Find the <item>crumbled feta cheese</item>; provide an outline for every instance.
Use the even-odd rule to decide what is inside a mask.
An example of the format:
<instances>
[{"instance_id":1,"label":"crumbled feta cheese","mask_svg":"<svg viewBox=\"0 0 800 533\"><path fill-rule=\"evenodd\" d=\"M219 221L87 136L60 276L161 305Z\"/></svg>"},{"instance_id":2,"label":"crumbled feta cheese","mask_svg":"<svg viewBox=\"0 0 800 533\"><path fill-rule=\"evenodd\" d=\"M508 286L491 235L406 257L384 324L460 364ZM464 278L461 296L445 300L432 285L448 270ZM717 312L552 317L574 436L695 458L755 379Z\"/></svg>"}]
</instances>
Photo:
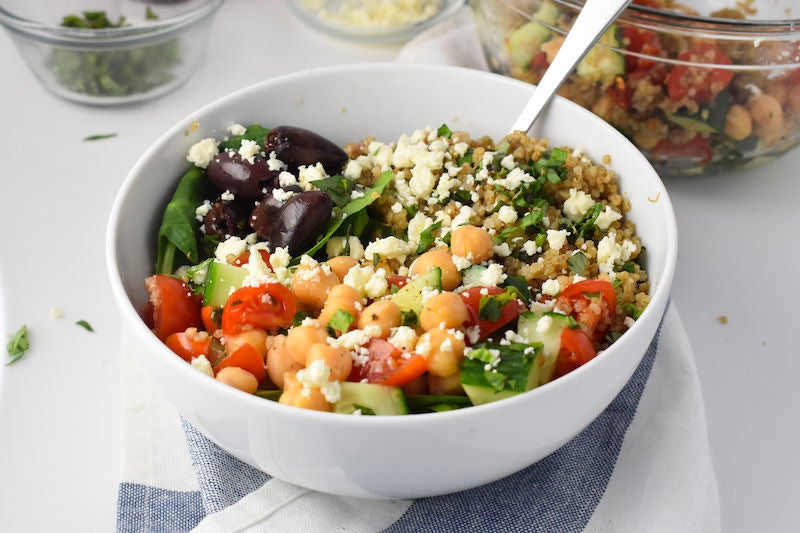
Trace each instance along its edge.
<instances>
[{"instance_id":1,"label":"crumbled feta cheese","mask_svg":"<svg viewBox=\"0 0 800 533\"><path fill-rule=\"evenodd\" d=\"M404 262L407 256L415 252L416 247L394 236L390 236L385 238L376 240L368 244L364 251L364 258L370 261L374 261L376 253L382 259L390 260L395 259L402 263Z\"/></svg>"},{"instance_id":2,"label":"crumbled feta cheese","mask_svg":"<svg viewBox=\"0 0 800 533\"><path fill-rule=\"evenodd\" d=\"M464 270L472 265L472 261L471 258L472 254L470 252L469 257L464 257L456 255L452 255L451 257L454 264L459 271Z\"/></svg>"},{"instance_id":3,"label":"crumbled feta cheese","mask_svg":"<svg viewBox=\"0 0 800 533\"><path fill-rule=\"evenodd\" d=\"M502 179L496 180L495 183L499 184L510 190L514 190L518 188L523 184L535 181L535 178L518 167L517 167L512 170Z\"/></svg>"},{"instance_id":4,"label":"crumbled feta cheese","mask_svg":"<svg viewBox=\"0 0 800 533\"><path fill-rule=\"evenodd\" d=\"M281 188L276 188L272 190L272 196L280 202L283 202L294 196L295 192L293 191L287 191Z\"/></svg>"},{"instance_id":5,"label":"crumbled feta cheese","mask_svg":"<svg viewBox=\"0 0 800 533\"><path fill-rule=\"evenodd\" d=\"M590 195L583 191L574 188L570 188L569 193L569 197L564 201L563 208L563 212L571 221L576 222L591 208L594 203L594 201Z\"/></svg>"},{"instance_id":6,"label":"crumbled feta cheese","mask_svg":"<svg viewBox=\"0 0 800 533\"><path fill-rule=\"evenodd\" d=\"M506 224L512 224L518 219L518 215L515 208L509 205L504 205L499 208L497 215L500 221Z\"/></svg>"},{"instance_id":7,"label":"crumbled feta cheese","mask_svg":"<svg viewBox=\"0 0 800 533\"><path fill-rule=\"evenodd\" d=\"M394 346L400 349L408 352L412 352L416 345L418 338L416 331L412 328L407 326L400 326L391 329L390 336L387 341Z\"/></svg>"},{"instance_id":8,"label":"crumbled feta cheese","mask_svg":"<svg viewBox=\"0 0 800 533\"><path fill-rule=\"evenodd\" d=\"M343 172L343 175L349 179L355 181L359 179L361 175L362 171L362 166L355 160L349 160L347 163Z\"/></svg>"},{"instance_id":9,"label":"crumbled feta cheese","mask_svg":"<svg viewBox=\"0 0 800 533\"><path fill-rule=\"evenodd\" d=\"M553 296L557 295L561 291L559 282L555 279L547 279L542 284L542 293L546 295Z\"/></svg>"},{"instance_id":10,"label":"crumbled feta cheese","mask_svg":"<svg viewBox=\"0 0 800 533\"><path fill-rule=\"evenodd\" d=\"M504 242L499 245L494 245L493 249L496 254L501 257L507 257L511 255L511 250L508 243Z\"/></svg>"},{"instance_id":11,"label":"crumbled feta cheese","mask_svg":"<svg viewBox=\"0 0 800 533\"><path fill-rule=\"evenodd\" d=\"M635 324L635 320L631 317L630 316L626 316L623 321L624 325L629 328L633 326Z\"/></svg>"},{"instance_id":12,"label":"crumbled feta cheese","mask_svg":"<svg viewBox=\"0 0 800 533\"><path fill-rule=\"evenodd\" d=\"M554 250L560 250L565 244L567 240L567 237L570 233L566 230L556 230L548 229L546 232L547 239L549 247Z\"/></svg>"},{"instance_id":13,"label":"crumbled feta cheese","mask_svg":"<svg viewBox=\"0 0 800 533\"><path fill-rule=\"evenodd\" d=\"M506 280L507 276L503 271L503 268L501 264L493 263L488 266L486 270L481 273L480 280L481 284L485 286L498 286Z\"/></svg>"},{"instance_id":14,"label":"crumbled feta cheese","mask_svg":"<svg viewBox=\"0 0 800 533\"><path fill-rule=\"evenodd\" d=\"M245 159L249 164L254 164L255 160L255 156L258 155L261 150L260 145L255 141L247 139L242 139L240 147L238 153L244 161Z\"/></svg>"},{"instance_id":15,"label":"crumbled feta cheese","mask_svg":"<svg viewBox=\"0 0 800 533\"><path fill-rule=\"evenodd\" d=\"M49 314L50 312L50 317L55 320L62 318L64 315L64 311L57 307L50 307Z\"/></svg>"},{"instance_id":16,"label":"crumbled feta cheese","mask_svg":"<svg viewBox=\"0 0 800 533\"><path fill-rule=\"evenodd\" d=\"M229 190L226 189L220 196L220 199L224 201L233 201L235 198L234 194Z\"/></svg>"},{"instance_id":17,"label":"crumbled feta cheese","mask_svg":"<svg viewBox=\"0 0 800 533\"><path fill-rule=\"evenodd\" d=\"M287 268L291 261L291 257L288 252L288 248L277 247L270 255L270 265L274 268Z\"/></svg>"},{"instance_id":18,"label":"crumbled feta cheese","mask_svg":"<svg viewBox=\"0 0 800 533\"><path fill-rule=\"evenodd\" d=\"M542 335L546 333L552 327L553 321L552 317L548 315L543 315L545 316L540 317L536 325L536 330L538 334Z\"/></svg>"},{"instance_id":19,"label":"crumbled feta cheese","mask_svg":"<svg viewBox=\"0 0 800 533\"><path fill-rule=\"evenodd\" d=\"M215 250L215 258L218 263L231 263L240 255L247 250L247 242L244 240L236 236L232 236L218 244Z\"/></svg>"},{"instance_id":20,"label":"crumbled feta cheese","mask_svg":"<svg viewBox=\"0 0 800 533\"><path fill-rule=\"evenodd\" d=\"M616 234L612 232L607 235L598 243L597 250L597 259L599 272L615 276L614 268L615 264L629 260L633 253L637 251L636 245L632 241L625 239L620 245L616 241Z\"/></svg>"},{"instance_id":21,"label":"crumbled feta cheese","mask_svg":"<svg viewBox=\"0 0 800 533\"><path fill-rule=\"evenodd\" d=\"M205 138L190 147L186 157L187 161L201 168L207 168L213 159L219 152L216 140L212 138Z\"/></svg>"},{"instance_id":22,"label":"crumbled feta cheese","mask_svg":"<svg viewBox=\"0 0 800 533\"><path fill-rule=\"evenodd\" d=\"M196 357L192 357L191 362L191 366L195 369L213 378L214 376L214 372L212 366L210 362L205 355L202 354Z\"/></svg>"},{"instance_id":23,"label":"crumbled feta cheese","mask_svg":"<svg viewBox=\"0 0 800 533\"><path fill-rule=\"evenodd\" d=\"M292 173L284 171L279 174L278 179L280 187L287 187L295 185L298 185L298 181L296 177Z\"/></svg>"},{"instance_id":24,"label":"crumbled feta cheese","mask_svg":"<svg viewBox=\"0 0 800 533\"><path fill-rule=\"evenodd\" d=\"M244 135L246 131L245 126L237 123L233 123L226 129L231 135L236 136Z\"/></svg>"},{"instance_id":25,"label":"crumbled feta cheese","mask_svg":"<svg viewBox=\"0 0 800 533\"><path fill-rule=\"evenodd\" d=\"M349 285L357 290L360 296L373 299L378 298L387 294L389 287L386 278L386 271L382 268L375 270L373 266L368 264L364 266L355 265L347 273L342 281L345 284Z\"/></svg>"},{"instance_id":26,"label":"crumbled feta cheese","mask_svg":"<svg viewBox=\"0 0 800 533\"><path fill-rule=\"evenodd\" d=\"M331 237L326 244L326 253L328 258L346 255L358 260L364 257L364 248L359 238L355 236L343 237L345 236L338 236L336 237Z\"/></svg>"},{"instance_id":27,"label":"crumbled feta cheese","mask_svg":"<svg viewBox=\"0 0 800 533\"><path fill-rule=\"evenodd\" d=\"M390 208L393 213L398 214L403 210L403 205L399 202L395 202Z\"/></svg>"},{"instance_id":28,"label":"crumbled feta cheese","mask_svg":"<svg viewBox=\"0 0 800 533\"><path fill-rule=\"evenodd\" d=\"M315 165L309 166L300 166L298 170L298 182L301 188L305 190L310 190L314 188L311 184L313 182L328 177L321 163L316 163Z\"/></svg>"},{"instance_id":29,"label":"crumbled feta cheese","mask_svg":"<svg viewBox=\"0 0 800 533\"><path fill-rule=\"evenodd\" d=\"M211 210L212 206L209 200L204 200L202 204L196 208L195 213L195 217L198 221L202 221L205 217Z\"/></svg>"},{"instance_id":30,"label":"crumbled feta cheese","mask_svg":"<svg viewBox=\"0 0 800 533\"><path fill-rule=\"evenodd\" d=\"M541 251L541 248L537 246L536 242L532 240L527 240L522 246L523 251L529 256L532 256Z\"/></svg>"},{"instance_id":31,"label":"crumbled feta cheese","mask_svg":"<svg viewBox=\"0 0 800 533\"><path fill-rule=\"evenodd\" d=\"M599 214L595 222L595 223L600 230L604 231L608 230L609 226L614 222L622 218L622 214L613 209L609 206L606 206L604 211Z\"/></svg>"},{"instance_id":32,"label":"crumbled feta cheese","mask_svg":"<svg viewBox=\"0 0 800 533\"><path fill-rule=\"evenodd\" d=\"M341 389L339 381L330 381L330 369L323 360L315 360L307 367L298 371L297 376L298 381L303 384L303 390L300 394L309 395L312 388L319 388L327 402L334 403L340 400L341 394Z\"/></svg>"}]
</instances>

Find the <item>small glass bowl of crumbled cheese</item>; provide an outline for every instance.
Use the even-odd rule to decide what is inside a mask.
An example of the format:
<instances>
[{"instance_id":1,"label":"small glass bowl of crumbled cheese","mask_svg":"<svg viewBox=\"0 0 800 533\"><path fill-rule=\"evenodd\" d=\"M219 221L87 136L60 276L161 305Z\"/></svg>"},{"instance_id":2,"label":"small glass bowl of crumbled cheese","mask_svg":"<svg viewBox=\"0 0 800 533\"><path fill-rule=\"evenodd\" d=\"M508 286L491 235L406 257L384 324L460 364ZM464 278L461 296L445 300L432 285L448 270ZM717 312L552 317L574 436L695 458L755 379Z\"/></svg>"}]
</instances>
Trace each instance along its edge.
<instances>
[{"instance_id":1,"label":"small glass bowl of crumbled cheese","mask_svg":"<svg viewBox=\"0 0 800 533\"><path fill-rule=\"evenodd\" d=\"M466 4L463 0L287 0L289 7L306 23L336 36L370 42L398 42L403 41L449 17Z\"/></svg>"}]
</instances>

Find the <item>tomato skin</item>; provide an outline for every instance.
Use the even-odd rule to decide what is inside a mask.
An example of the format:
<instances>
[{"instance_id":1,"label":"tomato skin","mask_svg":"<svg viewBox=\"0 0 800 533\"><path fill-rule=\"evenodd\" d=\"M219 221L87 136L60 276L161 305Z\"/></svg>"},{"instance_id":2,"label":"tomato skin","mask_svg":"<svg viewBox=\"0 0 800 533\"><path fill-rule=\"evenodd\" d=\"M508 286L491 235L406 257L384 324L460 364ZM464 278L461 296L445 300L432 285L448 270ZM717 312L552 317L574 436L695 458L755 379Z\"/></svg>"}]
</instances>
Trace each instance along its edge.
<instances>
[{"instance_id":1,"label":"tomato skin","mask_svg":"<svg viewBox=\"0 0 800 533\"><path fill-rule=\"evenodd\" d=\"M249 263L250 255L251 251L245 251L236 258L233 262L233 266L241 267L241 266ZM272 271L272 268L270 262L270 254L268 250L264 249L259 249L258 251L262 259L269 269Z\"/></svg>"},{"instance_id":2,"label":"tomato skin","mask_svg":"<svg viewBox=\"0 0 800 533\"><path fill-rule=\"evenodd\" d=\"M661 139L652 149L652 153L656 159L664 161L672 159L691 159L696 165L703 165L707 163L712 159L714 152L708 141L698 134L687 142L679 144L674 143L668 138Z\"/></svg>"},{"instance_id":3,"label":"tomato skin","mask_svg":"<svg viewBox=\"0 0 800 533\"><path fill-rule=\"evenodd\" d=\"M560 377L572 371L586 363L596 356L597 352L593 343L589 336L580 329L565 328L562 332L561 337L561 344L556 363L554 377Z\"/></svg>"},{"instance_id":4,"label":"tomato skin","mask_svg":"<svg viewBox=\"0 0 800 533\"><path fill-rule=\"evenodd\" d=\"M661 57L666 55L656 32L631 26L625 26L622 30L626 50L648 56L653 57ZM626 73L633 73L639 71L645 71L653 68L658 64L655 60L631 55L626 55Z\"/></svg>"},{"instance_id":5,"label":"tomato skin","mask_svg":"<svg viewBox=\"0 0 800 533\"><path fill-rule=\"evenodd\" d=\"M364 365L354 366L347 381L359 382L365 379L370 383L392 386L404 386L423 374L427 371L427 359L419 354L411 354L406 358L404 352L387 341L374 337L366 346L369 353L369 359Z\"/></svg>"},{"instance_id":6,"label":"tomato skin","mask_svg":"<svg viewBox=\"0 0 800 533\"><path fill-rule=\"evenodd\" d=\"M732 71L724 69L717 69L684 65L677 65L669 73L666 80L668 96L674 101L689 99L698 104L703 104L712 100L729 85L734 76ZM701 42L678 54L677 60L693 63L731 65L732 61L721 50L711 43Z\"/></svg>"},{"instance_id":7,"label":"tomato skin","mask_svg":"<svg viewBox=\"0 0 800 533\"><path fill-rule=\"evenodd\" d=\"M219 314L217 311L217 309L210 305L206 305L201 308L201 318L203 325L204 330L208 332L209 334L213 334L219 327L218 321L219 319Z\"/></svg>"},{"instance_id":8,"label":"tomato skin","mask_svg":"<svg viewBox=\"0 0 800 533\"><path fill-rule=\"evenodd\" d=\"M387 276L387 282L390 288L395 287L399 289L404 287L410 281L410 277L397 275Z\"/></svg>"},{"instance_id":9,"label":"tomato skin","mask_svg":"<svg viewBox=\"0 0 800 533\"><path fill-rule=\"evenodd\" d=\"M504 293L507 289L496 287L472 287L459 291L459 294L466 305L470 316L469 320L463 325L467 329L474 328L476 325L479 329L479 336L477 340L482 340L510 322L516 319L525 307L523 303L517 298L506 303L501 310L501 317L495 321L488 321L479 318L480 302L484 294L490 296Z\"/></svg>"},{"instance_id":10,"label":"tomato skin","mask_svg":"<svg viewBox=\"0 0 800 533\"><path fill-rule=\"evenodd\" d=\"M162 342L171 334L184 331L190 327L201 327L201 300L186 283L174 277L162 274L157 274L146 278L145 284L150 296L150 304L152 312L152 329L154 333Z\"/></svg>"},{"instance_id":11,"label":"tomato skin","mask_svg":"<svg viewBox=\"0 0 800 533\"><path fill-rule=\"evenodd\" d=\"M297 301L291 290L279 283L269 283L255 287L242 287L231 294L223 308L222 315L222 329L225 334L234 334L246 329L254 328L268 330L278 328L288 328L291 324L297 310Z\"/></svg>"},{"instance_id":12,"label":"tomato skin","mask_svg":"<svg viewBox=\"0 0 800 533\"><path fill-rule=\"evenodd\" d=\"M266 370L264 360L258 352L255 347L249 344L243 344L238 349L220 360L214 368L215 373L227 367L239 367L253 374L259 384L264 381L266 374Z\"/></svg>"},{"instance_id":13,"label":"tomato skin","mask_svg":"<svg viewBox=\"0 0 800 533\"><path fill-rule=\"evenodd\" d=\"M603 280L591 280L587 279L571 284L558 294L555 305L558 309L567 310L578 321L583 332L591 339L598 341L604 336L610 324L610 318L616 313L617 296L613 286L610 282ZM591 302L586 293L599 294L603 302L603 309L599 314L591 306Z\"/></svg>"},{"instance_id":14,"label":"tomato skin","mask_svg":"<svg viewBox=\"0 0 800 533\"><path fill-rule=\"evenodd\" d=\"M208 356L211 348L211 337L204 332L190 331L178 332L169 335L164 341L167 347L187 362L191 362L192 359L201 355Z\"/></svg>"}]
</instances>

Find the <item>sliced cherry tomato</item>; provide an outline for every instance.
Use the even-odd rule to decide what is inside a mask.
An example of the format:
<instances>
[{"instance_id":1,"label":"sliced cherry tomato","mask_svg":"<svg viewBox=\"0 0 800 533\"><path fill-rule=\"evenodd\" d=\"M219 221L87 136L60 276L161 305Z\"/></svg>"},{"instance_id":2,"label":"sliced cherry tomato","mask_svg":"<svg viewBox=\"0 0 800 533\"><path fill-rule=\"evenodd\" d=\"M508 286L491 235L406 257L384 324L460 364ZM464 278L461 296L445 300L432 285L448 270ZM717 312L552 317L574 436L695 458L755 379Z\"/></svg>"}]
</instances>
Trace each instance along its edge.
<instances>
[{"instance_id":1,"label":"sliced cherry tomato","mask_svg":"<svg viewBox=\"0 0 800 533\"><path fill-rule=\"evenodd\" d=\"M170 335L166 338L165 343L172 351L188 362L191 362L192 359L201 355L208 356L211 348L211 336L205 332L194 330L189 330L182 332L177 332Z\"/></svg>"},{"instance_id":2,"label":"sliced cherry tomato","mask_svg":"<svg viewBox=\"0 0 800 533\"><path fill-rule=\"evenodd\" d=\"M572 371L586 363L596 356L597 352L591 339L580 329L565 328L562 332L560 349L557 358L554 377L560 377Z\"/></svg>"},{"instance_id":3,"label":"sliced cherry tomato","mask_svg":"<svg viewBox=\"0 0 800 533\"><path fill-rule=\"evenodd\" d=\"M399 289L407 285L410 280L409 276L392 275L392 276L387 277L387 282L390 288L395 287Z\"/></svg>"},{"instance_id":4,"label":"sliced cherry tomato","mask_svg":"<svg viewBox=\"0 0 800 533\"><path fill-rule=\"evenodd\" d=\"M544 51L540 51L531 58L530 65L531 69L535 71L542 71L546 69L549 65L547 58L547 56Z\"/></svg>"},{"instance_id":5,"label":"sliced cherry tomato","mask_svg":"<svg viewBox=\"0 0 800 533\"><path fill-rule=\"evenodd\" d=\"M370 356L365 364L354 366L348 380L357 382L365 379L371 383L395 386L402 386L416 379L427 371L427 359L419 354L407 354L387 341L375 338L370 341L366 347Z\"/></svg>"},{"instance_id":6,"label":"sliced cherry tomato","mask_svg":"<svg viewBox=\"0 0 800 533\"><path fill-rule=\"evenodd\" d=\"M666 81L668 94L673 101L690 100L698 104L703 104L712 100L729 85L734 75L731 70L683 65L677 65L668 73ZM707 42L700 42L678 55L676 59L690 63L731 65L732 61L716 46Z\"/></svg>"},{"instance_id":7,"label":"sliced cherry tomato","mask_svg":"<svg viewBox=\"0 0 800 533\"><path fill-rule=\"evenodd\" d=\"M225 334L237 333L245 329L255 328L267 330L277 328L287 328L291 325L297 309L297 301L292 291L280 283L269 283L255 287L243 287L235 291L228 299L222 310L222 329Z\"/></svg>"},{"instance_id":8,"label":"sliced cherry tomato","mask_svg":"<svg viewBox=\"0 0 800 533\"><path fill-rule=\"evenodd\" d=\"M202 324L200 311L201 307L201 299L194 294L189 286L181 280L167 275L158 274L148 277L145 281L145 285L149 293L149 298L152 309L152 330L159 339L163 341L171 334L184 331L190 327L200 327Z\"/></svg>"},{"instance_id":9,"label":"sliced cherry tomato","mask_svg":"<svg viewBox=\"0 0 800 533\"><path fill-rule=\"evenodd\" d=\"M210 305L206 305L201 308L201 319L205 330L209 333L214 333L219 327L220 314L218 309Z\"/></svg>"},{"instance_id":10,"label":"sliced cherry tomato","mask_svg":"<svg viewBox=\"0 0 800 533\"><path fill-rule=\"evenodd\" d=\"M510 300L501 307L499 317L495 320L488 320L480 318L480 307L482 298L486 296L494 296L505 293L507 289L496 287L473 287L460 291L459 294L466 305L470 315L470 319L465 324L465 328L469 329L477 326L479 330L478 340L484 339L505 325L516 319L525 307L524 303L517 298ZM468 340L474 344L474 337Z\"/></svg>"},{"instance_id":11,"label":"sliced cherry tomato","mask_svg":"<svg viewBox=\"0 0 800 533\"><path fill-rule=\"evenodd\" d=\"M245 264L249 263L250 257L250 251L245 251L236 258L232 264L235 266L241 266ZM270 253L265 249L258 249L259 253L262 259L271 271L272 269L270 262Z\"/></svg>"},{"instance_id":12,"label":"sliced cherry tomato","mask_svg":"<svg viewBox=\"0 0 800 533\"><path fill-rule=\"evenodd\" d=\"M566 287L556 298L556 307L570 313L579 323L583 332L593 339L598 340L604 336L611 323L611 317L616 313L617 296L613 286L610 282L603 280L582 280ZM597 307L592 305L589 295L598 294L603 302L601 309L598 311Z\"/></svg>"},{"instance_id":13,"label":"sliced cherry tomato","mask_svg":"<svg viewBox=\"0 0 800 533\"><path fill-rule=\"evenodd\" d=\"M652 154L656 160L663 161L688 159L697 165L703 165L707 163L712 159L714 152L708 141L698 134L687 142L681 143L676 143L668 138L661 139L652 149Z\"/></svg>"},{"instance_id":14,"label":"sliced cherry tomato","mask_svg":"<svg viewBox=\"0 0 800 533\"><path fill-rule=\"evenodd\" d=\"M227 367L239 367L253 374L259 384L265 379L266 373L264 360L255 347L249 344L243 344L232 353L221 359L217 364L215 368L215 372Z\"/></svg>"}]
</instances>

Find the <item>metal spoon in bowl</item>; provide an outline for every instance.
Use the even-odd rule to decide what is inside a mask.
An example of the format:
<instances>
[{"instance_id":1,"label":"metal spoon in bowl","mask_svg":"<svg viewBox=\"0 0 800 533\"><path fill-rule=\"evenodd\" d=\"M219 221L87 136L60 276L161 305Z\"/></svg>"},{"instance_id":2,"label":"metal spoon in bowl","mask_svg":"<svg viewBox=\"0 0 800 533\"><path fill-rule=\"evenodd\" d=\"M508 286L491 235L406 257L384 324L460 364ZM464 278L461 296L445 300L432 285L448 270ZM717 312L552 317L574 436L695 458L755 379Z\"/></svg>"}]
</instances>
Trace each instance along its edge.
<instances>
[{"instance_id":1,"label":"metal spoon in bowl","mask_svg":"<svg viewBox=\"0 0 800 533\"><path fill-rule=\"evenodd\" d=\"M512 127L510 131L522 131L526 133L531 129L537 117L550 101L578 63L588 52L606 30L632 0L586 0L553 61L546 71L530 99Z\"/></svg>"}]
</instances>

